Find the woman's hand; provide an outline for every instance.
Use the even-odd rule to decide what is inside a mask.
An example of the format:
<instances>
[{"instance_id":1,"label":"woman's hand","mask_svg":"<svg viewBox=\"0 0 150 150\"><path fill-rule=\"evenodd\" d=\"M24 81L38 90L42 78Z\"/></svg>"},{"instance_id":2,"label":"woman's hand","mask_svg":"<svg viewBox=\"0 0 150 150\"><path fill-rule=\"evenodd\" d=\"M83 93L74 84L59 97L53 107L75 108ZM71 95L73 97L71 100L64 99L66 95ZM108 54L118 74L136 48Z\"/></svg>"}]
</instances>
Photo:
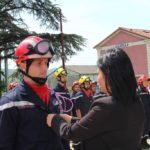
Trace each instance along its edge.
<instances>
[{"instance_id":1,"label":"woman's hand","mask_svg":"<svg viewBox=\"0 0 150 150\"><path fill-rule=\"evenodd\" d=\"M56 114L48 114L47 119L47 124L50 128L51 126L52 120L55 115ZM65 121L69 123L70 121L71 123L72 116L70 116L66 114L60 114L60 115Z\"/></svg>"},{"instance_id":2,"label":"woman's hand","mask_svg":"<svg viewBox=\"0 0 150 150\"><path fill-rule=\"evenodd\" d=\"M50 128L51 127L51 123L53 118L55 115L56 114L48 114L47 119L47 124Z\"/></svg>"},{"instance_id":3,"label":"woman's hand","mask_svg":"<svg viewBox=\"0 0 150 150\"><path fill-rule=\"evenodd\" d=\"M60 115L65 121L69 123L70 121L71 123L72 116L65 114L60 114Z\"/></svg>"}]
</instances>

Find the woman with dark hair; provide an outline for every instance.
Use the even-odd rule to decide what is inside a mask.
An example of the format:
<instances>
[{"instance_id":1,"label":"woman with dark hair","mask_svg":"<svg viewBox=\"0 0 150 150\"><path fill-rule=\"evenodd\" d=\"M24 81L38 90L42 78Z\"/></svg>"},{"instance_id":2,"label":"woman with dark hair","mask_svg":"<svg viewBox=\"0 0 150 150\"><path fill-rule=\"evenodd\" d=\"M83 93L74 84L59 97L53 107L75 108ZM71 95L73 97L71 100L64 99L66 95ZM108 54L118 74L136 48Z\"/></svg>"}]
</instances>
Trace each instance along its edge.
<instances>
[{"instance_id":1,"label":"woman with dark hair","mask_svg":"<svg viewBox=\"0 0 150 150\"><path fill-rule=\"evenodd\" d=\"M98 82L100 85L102 92L106 93L108 96L95 100L92 104L90 110L84 117L74 123L71 121L75 120L74 117L69 116L65 114L58 115L52 114L47 115L47 122L48 126L52 128L57 134L65 138L75 141L82 141L82 149L85 150L139 150L141 149L141 138L143 130L144 116L144 109L142 104L136 92L137 85L132 65L130 60L127 54L121 49L117 49L113 49L107 50L105 54L99 58L98 63Z\"/></svg>"}]
</instances>

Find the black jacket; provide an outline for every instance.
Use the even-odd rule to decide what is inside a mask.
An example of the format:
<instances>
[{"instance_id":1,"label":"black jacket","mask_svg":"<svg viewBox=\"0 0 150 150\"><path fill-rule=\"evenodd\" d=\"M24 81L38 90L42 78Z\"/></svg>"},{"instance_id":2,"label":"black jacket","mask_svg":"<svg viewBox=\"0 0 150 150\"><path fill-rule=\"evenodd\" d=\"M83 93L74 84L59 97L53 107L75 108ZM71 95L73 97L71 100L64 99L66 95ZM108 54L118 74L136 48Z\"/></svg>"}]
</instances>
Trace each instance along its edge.
<instances>
[{"instance_id":1,"label":"black jacket","mask_svg":"<svg viewBox=\"0 0 150 150\"><path fill-rule=\"evenodd\" d=\"M23 82L16 87L16 88L9 92L1 98L0 103L0 150L62 150L62 145L61 145L59 137L55 134L53 130L47 126L46 122L46 118L48 113L52 113L50 107L45 106L43 102L29 86L28 88L27 83Z\"/></svg>"},{"instance_id":2,"label":"black jacket","mask_svg":"<svg viewBox=\"0 0 150 150\"><path fill-rule=\"evenodd\" d=\"M57 134L58 134L64 138L66 138L70 139L74 141L82 141L82 150L136 150L140 150L141 136L143 131L144 113L144 109L142 104L138 97L136 98L136 102L126 107L114 101L111 96L107 96L109 97L104 97L94 101L88 114L83 117L80 121L75 123L76 124L67 124L59 115L55 115L52 121L52 127Z\"/></svg>"},{"instance_id":3,"label":"black jacket","mask_svg":"<svg viewBox=\"0 0 150 150\"><path fill-rule=\"evenodd\" d=\"M74 107L75 109L79 109L81 113L81 117L82 116L86 115L89 110L91 105L93 101L93 97L92 94L88 96L87 96L83 90L81 89L78 93L77 92L73 98L75 106Z\"/></svg>"}]
</instances>

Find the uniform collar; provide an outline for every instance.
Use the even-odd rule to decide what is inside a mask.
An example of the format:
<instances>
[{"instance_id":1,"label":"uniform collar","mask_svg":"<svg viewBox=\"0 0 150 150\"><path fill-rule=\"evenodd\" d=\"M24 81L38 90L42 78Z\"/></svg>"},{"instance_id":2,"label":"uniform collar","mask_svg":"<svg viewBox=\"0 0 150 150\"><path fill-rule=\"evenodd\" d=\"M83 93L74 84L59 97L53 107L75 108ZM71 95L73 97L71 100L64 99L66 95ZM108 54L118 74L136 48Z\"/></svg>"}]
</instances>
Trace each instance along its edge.
<instances>
[{"instance_id":1,"label":"uniform collar","mask_svg":"<svg viewBox=\"0 0 150 150\"><path fill-rule=\"evenodd\" d=\"M20 87L19 88L21 91L21 95L24 100L34 103L35 105L41 107L39 108L47 109L46 105L44 103L34 91L28 86L26 82L22 81L20 85L19 84Z\"/></svg>"}]
</instances>

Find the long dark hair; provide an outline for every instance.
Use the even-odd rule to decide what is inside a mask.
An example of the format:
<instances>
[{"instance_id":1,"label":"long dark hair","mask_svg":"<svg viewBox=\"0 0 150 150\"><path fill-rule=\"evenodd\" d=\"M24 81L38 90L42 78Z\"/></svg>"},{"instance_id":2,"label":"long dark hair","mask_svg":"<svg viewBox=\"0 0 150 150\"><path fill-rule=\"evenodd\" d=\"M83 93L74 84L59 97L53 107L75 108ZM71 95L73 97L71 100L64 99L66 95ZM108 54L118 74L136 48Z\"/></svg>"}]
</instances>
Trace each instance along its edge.
<instances>
[{"instance_id":1,"label":"long dark hair","mask_svg":"<svg viewBox=\"0 0 150 150\"><path fill-rule=\"evenodd\" d=\"M106 53L99 58L98 63L98 68L104 73L105 77L105 79L106 87L110 95L112 95L115 100L125 105L127 105L132 103L135 101L137 84L133 68L130 59L123 49L115 48L114 49L110 49L106 51Z\"/></svg>"}]
</instances>

